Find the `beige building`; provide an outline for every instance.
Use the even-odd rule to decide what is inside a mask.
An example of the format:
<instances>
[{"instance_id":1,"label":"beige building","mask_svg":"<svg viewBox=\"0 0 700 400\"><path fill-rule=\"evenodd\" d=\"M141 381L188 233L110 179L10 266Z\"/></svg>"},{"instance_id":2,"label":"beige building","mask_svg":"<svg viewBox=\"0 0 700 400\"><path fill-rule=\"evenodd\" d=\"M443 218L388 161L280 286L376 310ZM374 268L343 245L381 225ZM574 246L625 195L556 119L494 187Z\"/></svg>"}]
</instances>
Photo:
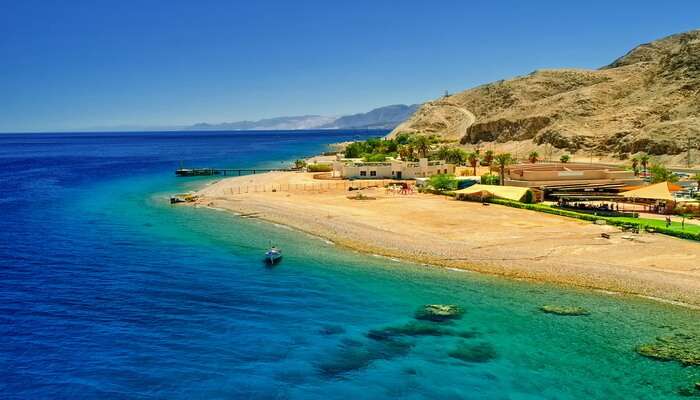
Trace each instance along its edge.
<instances>
[{"instance_id":1,"label":"beige building","mask_svg":"<svg viewBox=\"0 0 700 400\"><path fill-rule=\"evenodd\" d=\"M333 164L333 176L338 177L354 179L365 178L388 179L413 179L423 177L428 177L439 174L453 174L455 169L454 164L449 164L444 161L430 161L426 158L422 158L418 162L404 161L389 158L383 162L366 162L361 159L342 159L339 155Z\"/></svg>"},{"instance_id":2,"label":"beige building","mask_svg":"<svg viewBox=\"0 0 700 400\"><path fill-rule=\"evenodd\" d=\"M618 167L599 164L557 163L538 163L534 164L520 164L511 166L506 169L505 185L547 189L582 188L614 188L621 189L627 186L641 185L643 181L632 172Z\"/></svg>"}]
</instances>

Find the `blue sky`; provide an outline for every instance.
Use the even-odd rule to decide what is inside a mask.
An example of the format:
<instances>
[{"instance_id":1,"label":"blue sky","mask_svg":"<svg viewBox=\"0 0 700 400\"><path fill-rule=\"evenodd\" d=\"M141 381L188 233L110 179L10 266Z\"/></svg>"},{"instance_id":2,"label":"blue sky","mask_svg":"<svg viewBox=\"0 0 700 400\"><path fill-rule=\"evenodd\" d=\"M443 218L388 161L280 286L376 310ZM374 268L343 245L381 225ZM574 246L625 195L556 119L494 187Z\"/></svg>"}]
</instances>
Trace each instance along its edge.
<instances>
[{"instance_id":1,"label":"blue sky","mask_svg":"<svg viewBox=\"0 0 700 400\"><path fill-rule=\"evenodd\" d=\"M422 102L440 95L445 90L458 91L486 82L528 73L536 69L562 67L596 68L608 63L636 45L678 32L700 28L700 1L653 2L635 1L589 1L576 3L561 1L335 1L160 1L0 0L0 131L46 131L122 125L170 125L241 120L286 115L315 114L332 115L361 112L381 105Z\"/></svg>"}]
</instances>

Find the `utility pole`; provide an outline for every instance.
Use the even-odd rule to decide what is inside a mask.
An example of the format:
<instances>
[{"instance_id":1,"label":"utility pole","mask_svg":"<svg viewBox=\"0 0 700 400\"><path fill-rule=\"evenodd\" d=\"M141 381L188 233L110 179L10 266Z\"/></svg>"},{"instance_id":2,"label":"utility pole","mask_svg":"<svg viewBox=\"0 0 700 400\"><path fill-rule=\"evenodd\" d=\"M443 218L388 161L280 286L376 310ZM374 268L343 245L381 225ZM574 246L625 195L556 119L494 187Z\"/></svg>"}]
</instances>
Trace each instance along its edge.
<instances>
[{"instance_id":1,"label":"utility pole","mask_svg":"<svg viewBox=\"0 0 700 400\"><path fill-rule=\"evenodd\" d=\"M687 139L687 167L690 168L691 166L691 138L690 134L688 134Z\"/></svg>"}]
</instances>

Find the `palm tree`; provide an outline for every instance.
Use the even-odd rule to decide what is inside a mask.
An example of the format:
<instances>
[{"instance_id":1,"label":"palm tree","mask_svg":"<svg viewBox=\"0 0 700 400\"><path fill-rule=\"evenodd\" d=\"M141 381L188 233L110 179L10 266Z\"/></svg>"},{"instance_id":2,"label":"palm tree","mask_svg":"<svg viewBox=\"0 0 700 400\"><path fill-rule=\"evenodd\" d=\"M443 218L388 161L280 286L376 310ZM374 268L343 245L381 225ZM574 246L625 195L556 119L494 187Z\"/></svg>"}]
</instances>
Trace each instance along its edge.
<instances>
[{"instance_id":1,"label":"palm tree","mask_svg":"<svg viewBox=\"0 0 700 400\"><path fill-rule=\"evenodd\" d=\"M677 182L679 178L671 170L660 164L655 164L650 167L651 183L670 182Z\"/></svg>"},{"instance_id":2,"label":"palm tree","mask_svg":"<svg viewBox=\"0 0 700 400\"><path fill-rule=\"evenodd\" d=\"M639 175L639 169L638 171L639 162L639 158L637 157L633 157L631 161L632 161L632 165L633 171L635 176Z\"/></svg>"},{"instance_id":3,"label":"palm tree","mask_svg":"<svg viewBox=\"0 0 700 400\"><path fill-rule=\"evenodd\" d=\"M463 165L465 162L467 157L467 153L463 150L460 148L452 148L449 153L448 156L448 162L458 165Z\"/></svg>"},{"instance_id":4,"label":"palm tree","mask_svg":"<svg viewBox=\"0 0 700 400\"><path fill-rule=\"evenodd\" d=\"M405 145L400 145L398 148L398 152L401 159L405 161L409 161L413 159L414 150L412 146L413 145L407 144Z\"/></svg>"},{"instance_id":5,"label":"palm tree","mask_svg":"<svg viewBox=\"0 0 700 400\"><path fill-rule=\"evenodd\" d=\"M648 155L644 153L639 157L639 161L644 171L646 177L648 170L648 166L650 159L649 155Z\"/></svg>"},{"instance_id":6,"label":"palm tree","mask_svg":"<svg viewBox=\"0 0 700 400\"><path fill-rule=\"evenodd\" d=\"M440 148L435 154L436 158L440 160L444 160L449 163L457 165L462 165L465 161L467 155L465 151L459 148L454 147L450 147L445 145Z\"/></svg>"},{"instance_id":7,"label":"palm tree","mask_svg":"<svg viewBox=\"0 0 700 400\"><path fill-rule=\"evenodd\" d=\"M560 162L563 163L568 163L570 160L570 156L566 154L565 154L560 157Z\"/></svg>"},{"instance_id":8,"label":"palm tree","mask_svg":"<svg viewBox=\"0 0 700 400\"><path fill-rule=\"evenodd\" d=\"M477 171L477 165L479 160L478 149L477 152L472 152L467 155L467 159L470 165L473 169L473 175L476 176L477 174L476 169ZM700 177L700 173L698 176Z\"/></svg>"},{"instance_id":9,"label":"palm tree","mask_svg":"<svg viewBox=\"0 0 700 400\"><path fill-rule=\"evenodd\" d=\"M537 162L539 157L539 153L537 151L533 151L529 153L528 158L529 162L534 164L535 163Z\"/></svg>"},{"instance_id":10,"label":"palm tree","mask_svg":"<svg viewBox=\"0 0 700 400\"><path fill-rule=\"evenodd\" d=\"M301 169L306 166L306 161L299 159L298 159L294 161L294 165L296 169Z\"/></svg>"},{"instance_id":11,"label":"palm tree","mask_svg":"<svg viewBox=\"0 0 700 400\"><path fill-rule=\"evenodd\" d=\"M483 158L484 164L490 167L493 163L494 156L494 152L491 150L487 150L485 153Z\"/></svg>"},{"instance_id":12,"label":"palm tree","mask_svg":"<svg viewBox=\"0 0 700 400\"><path fill-rule=\"evenodd\" d=\"M388 152L388 146L386 142L388 141L384 140L380 142L374 147L372 152L375 154L383 154Z\"/></svg>"},{"instance_id":13,"label":"palm tree","mask_svg":"<svg viewBox=\"0 0 700 400\"><path fill-rule=\"evenodd\" d=\"M419 157L423 158L427 157L427 155L430 149L431 141L429 137L424 135L418 135L413 138L412 143L413 147L418 154Z\"/></svg>"},{"instance_id":14,"label":"palm tree","mask_svg":"<svg viewBox=\"0 0 700 400\"><path fill-rule=\"evenodd\" d=\"M513 163L513 159L511 153L502 153L495 156L495 160L496 164L499 168L500 176L500 185L504 185L505 172L505 168L509 165Z\"/></svg>"},{"instance_id":15,"label":"palm tree","mask_svg":"<svg viewBox=\"0 0 700 400\"><path fill-rule=\"evenodd\" d=\"M446 160L446 161L450 158L451 148L445 145L441 147L440 147L436 153L435 154L436 158L442 160Z\"/></svg>"}]
</instances>

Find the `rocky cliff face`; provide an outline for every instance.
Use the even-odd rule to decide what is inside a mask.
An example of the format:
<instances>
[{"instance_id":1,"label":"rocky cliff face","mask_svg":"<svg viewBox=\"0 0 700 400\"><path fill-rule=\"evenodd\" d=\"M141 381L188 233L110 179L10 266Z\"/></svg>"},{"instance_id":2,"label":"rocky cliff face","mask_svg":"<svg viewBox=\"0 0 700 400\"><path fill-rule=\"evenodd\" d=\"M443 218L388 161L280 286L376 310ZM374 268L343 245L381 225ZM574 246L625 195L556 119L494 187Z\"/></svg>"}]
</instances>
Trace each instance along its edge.
<instances>
[{"instance_id":1,"label":"rocky cliff face","mask_svg":"<svg viewBox=\"0 0 700 400\"><path fill-rule=\"evenodd\" d=\"M572 69L536 71L526 76L488 84L424 104L411 118L396 128L390 135L402 132L421 132L438 134L465 144L530 140L537 144L550 144L558 148L573 152L581 150L620 155L642 151L652 154L678 154L686 148L689 137L695 147L700 146L700 29L672 36L639 46L609 65L598 70L582 70Z\"/></svg>"}]
</instances>

